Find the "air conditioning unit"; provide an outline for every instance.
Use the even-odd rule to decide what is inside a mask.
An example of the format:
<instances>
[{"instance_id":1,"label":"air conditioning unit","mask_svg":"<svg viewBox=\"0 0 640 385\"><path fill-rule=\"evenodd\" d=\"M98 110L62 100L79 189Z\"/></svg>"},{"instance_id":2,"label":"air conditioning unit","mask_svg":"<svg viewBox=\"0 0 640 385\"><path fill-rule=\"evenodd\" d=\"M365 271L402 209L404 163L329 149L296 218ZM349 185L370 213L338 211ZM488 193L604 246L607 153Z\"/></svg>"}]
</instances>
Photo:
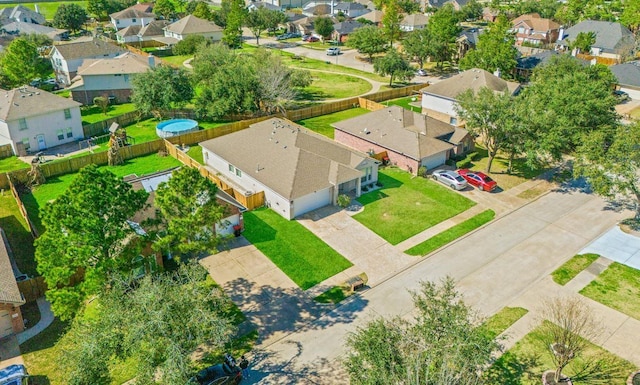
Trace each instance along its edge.
<instances>
[{"instance_id":1,"label":"air conditioning unit","mask_svg":"<svg viewBox=\"0 0 640 385\"><path fill-rule=\"evenodd\" d=\"M253 195L253 191L252 191L248 190L250 191L245 191L244 194L245 196L249 196Z\"/></svg>"}]
</instances>

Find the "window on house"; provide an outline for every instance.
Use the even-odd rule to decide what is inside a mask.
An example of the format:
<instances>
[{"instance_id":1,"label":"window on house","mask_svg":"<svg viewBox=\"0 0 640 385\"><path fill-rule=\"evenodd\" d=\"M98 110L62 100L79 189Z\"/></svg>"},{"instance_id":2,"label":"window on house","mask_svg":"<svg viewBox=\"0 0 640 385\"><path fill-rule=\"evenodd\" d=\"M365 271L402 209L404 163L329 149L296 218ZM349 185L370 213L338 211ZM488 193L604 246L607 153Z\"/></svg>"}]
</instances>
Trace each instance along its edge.
<instances>
[{"instance_id":1,"label":"window on house","mask_svg":"<svg viewBox=\"0 0 640 385\"><path fill-rule=\"evenodd\" d=\"M450 124L453 125L457 125L457 118L453 117L451 117L450 120Z\"/></svg>"},{"instance_id":2,"label":"window on house","mask_svg":"<svg viewBox=\"0 0 640 385\"><path fill-rule=\"evenodd\" d=\"M124 81L127 82L129 81L129 76L128 74L124 74Z\"/></svg>"},{"instance_id":3,"label":"window on house","mask_svg":"<svg viewBox=\"0 0 640 385\"><path fill-rule=\"evenodd\" d=\"M234 166L230 164L228 166L229 171L233 173L235 170Z\"/></svg>"},{"instance_id":4,"label":"window on house","mask_svg":"<svg viewBox=\"0 0 640 385\"><path fill-rule=\"evenodd\" d=\"M64 111L64 115L66 120L71 119L71 113L70 109L65 109Z\"/></svg>"},{"instance_id":5,"label":"window on house","mask_svg":"<svg viewBox=\"0 0 640 385\"><path fill-rule=\"evenodd\" d=\"M57 137L59 140L63 140L64 138L64 130L62 129L58 129L57 132Z\"/></svg>"},{"instance_id":6,"label":"window on house","mask_svg":"<svg viewBox=\"0 0 640 385\"><path fill-rule=\"evenodd\" d=\"M26 120L25 118L20 118L19 121L19 128L20 130L24 130L28 129L27 125Z\"/></svg>"},{"instance_id":7,"label":"window on house","mask_svg":"<svg viewBox=\"0 0 640 385\"><path fill-rule=\"evenodd\" d=\"M66 137L68 138L72 138L73 136L72 128L71 127L67 127L69 128L66 128Z\"/></svg>"},{"instance_id":8,"label":"window on house","mask_svg":"<svg viewBox=\"0 0 640 385\"><path fill-rule=\"evenodd\" d=\"M132 22L135 23L136 21L135 17L134 19L133 17Z\"/></svg>"},{"instance_id":9,"label":"window on house","mask_svg":"<svg viewBox=\"0 0 640 385\"><path fill-rule=\"evenodd\" d=\"M236 168L235 173L236 171L236 175L239 177L242 177L242 173L241 170Z\"/></svg>"},{"instance_id":10,"label":"window on house","mask_svg":"<svg viewBox=\"0 0 640 385\"><path fill-rule=\"evenodd\" d=\"M30 142L29 138L23 138L22 141L25 150L29 150L30 148Z\"/></svg>"}]
</instances>

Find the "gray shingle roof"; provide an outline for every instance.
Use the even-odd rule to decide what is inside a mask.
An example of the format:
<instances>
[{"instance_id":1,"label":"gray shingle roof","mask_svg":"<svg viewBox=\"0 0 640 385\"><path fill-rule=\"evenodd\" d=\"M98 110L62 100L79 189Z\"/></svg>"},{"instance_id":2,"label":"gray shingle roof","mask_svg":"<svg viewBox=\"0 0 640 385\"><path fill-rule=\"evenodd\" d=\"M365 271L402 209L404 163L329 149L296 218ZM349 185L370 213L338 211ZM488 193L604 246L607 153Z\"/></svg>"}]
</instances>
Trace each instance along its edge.
<instances>
[{"instance_id":1,"label":"gray shingle roof","mask_svg":"<svg viewBox=\"0 0 640 385\"><path fill-rule=\"evenodd\" d=\"M210 21L199 18L192 15L189 15L171 24L164 29L181 35L186 34L194 34L216 32L223 31L222 27L221 27Z\"/></svg>"},{"instance_id":2,"label":"gray shingle roof","mask_svg":"<svg viewBox=\"0 0 640 385\"><path fill-rule=\"evenodd\" d=\"M163 36L164 34L163 29L168 26L171 22L164 20L154 20L149 23L143 27L139 30L138 35L140 37Z\"/></svg>"},{"instance_id":3,"label":"gray shingle roof","mask_svg":"<svg viewBox=\"0 0 640 385\"><path fill-rule=\"evenodd\" d=\"M539 65L543 64L547 62L554 56L561 55L556 51L546 50L529 56L518 58L516 68L525 69L532 69Z\"/></svg>"},{"instance_id":4,"label":"gray shingle roof","mask_svg":"<svg viewBox=\"0 0 640 385\"><path fill-rule=\"evenodd\" d=\"M42 25L32 23L18 22L12 22L0 27L0 30L3 30L8 33L13 34L25 35L26 34L41 34L49 36L51 39L57 35L61 35L67 32L67 30L54 28Z\"/></svg>"},{"instance_id":5,"label":"gray shingle roof","mask_svg":"<svg viewBox=\"0 0 640 385\"><path fill-rule=\"evenodd\" d=\"M392 106L332 124L335 129L345 132L367 141L386 148L392 151L406 155L416 160L448 150L454 147L448 141L459 131L455 136L458 141L466 135L466 131L430 117L406 109L399 106Z\"/></svg>"},{"instance_id":6,"label":"gray shingle roof","mask_svg":"<svg viewBox=\"0 0 640 385\"><path fill-rule=\"evenodd\" d=\"M351 33L355 30L364 26L364 24L354 20L348 20L346 21L345 21L334 24L334 30L338 33L344 35Z\"/></svg>"},{"instance_id":7,"label":"gray shingle roof","mask_svg":"<svg viewBox=\"0 0 640 385\"><path fill-rule=\"evenodd\" d=\"M22 304L25 302L18 288L12 268L5 237L4 231L0 228L0 303Z\"/></svg>"},{"instance_id":8,"label":"gray shingle roof","mask_svg":"<svg viewBox=\"0 0 640 385\"><path fill-rule=\"evenodd\" d=\"M121 11L110 14L109 16L114 19L119 20L126 19L130 19L137 18L135 19L147 18L151 18L155 19L156 15L152 13L146 12L143 11L134 6L132 6Z\"/></svg>"},{"instance_id":9,"label":"gray shingle roof","mask_svg":"<svg viewBox=\"0 0 640 385\"><path fill-rule=\"evenodd\" d=\"M202 147L216 154L246 174L257 180L285 198L292 200L360 177L363 173L355 168L363 161L368 158L366 154L356 151L285 119L272 118L252 125L247 129L200 143Z\"/></svg>"},{"instance_id":10,"label":"gray shingle roof","mask_svg":"<svg viewBox=\"0 0 640 385\"><path fill-rule=\"evenodd\" d=\"M496 92L507 92L514 95L520 86L519 83L506 81L484 70L475 68L468 70L450 78L434 84L421 90L421 92L447 98L453 100L455 100L459 94L469 89L478 92L481 88L486 87Z\"/></svg>"},{"instance_id":11,"label":"gray shingle roof","mask_svg":"<svg viewBox=\"0 0 640 385\"><path fill-rule=\"evenodd\" d=\"M80 106L82 104L67 98L61 97L39 89L26 86L22 88L18 88L8 91L0 90L0 120L7 122L23 118L45 114L50 112L61 111L68 108L72 108Z\"/></svg>"},{"instance_id":12,"label":"gray shingle roof","mask_svg":"<svg viewBox=\"0 0 640 385\"><path fill-rule=\"evenodd\" d=\"M640 62L636 61L637 62L632 62L610 66L609 68L616 78L619 85L636 87L640 87Z\"/></svg>"},{"instance_id":13,"label":"gray shingle roof","mask_svg":"<svg viewBox=\"0 0 640 385\"><path fill-rule=\"evenodd\" d=\"M18 5L14 7L5 8L0 11L0 19L9 19L11 20L29 23L44 24L46 20L43 15L22 5Z\"/></svg>"},{"instance_id":14,"label":"gray shingle roof","mask_svg":"<svg viewBox=\"0 0 640 385\"><path fill-rule=\"evenodd\" d=\"M116 45L95 38L94 40L81 42L61 44L54 47L63 57L66 61L83 58L90 58L98 56L116 53L124 53L126 50Z\"/></svg>"},{"instance_id":15,"label":"gray shingle roof","mask_svg":"<svg viewBox=\"0 0 640 385\"><path fill-rule=\"evenodd\" d=\"M346 11L355 10L363 10L367 8L363 5L359 3L349 2L344 2L337 4L333 9Z\"/></svg>"},{"instance_id":16,"label":"gray shingle roof","mask_svg":"<svg viewBox=\"0 0 640 385\"><path fill-rule=\"evenodd\" d=\"M576 38L579 33L584 32L594 32L596 35L596 40L592 47L599 48L608 53L617 53L618 50L633 42L634 39L631 31L619 23L614 22L587 20L574 25L564 31L563 39L557 43L567 45Z\"/></svg>"}]
</instances>

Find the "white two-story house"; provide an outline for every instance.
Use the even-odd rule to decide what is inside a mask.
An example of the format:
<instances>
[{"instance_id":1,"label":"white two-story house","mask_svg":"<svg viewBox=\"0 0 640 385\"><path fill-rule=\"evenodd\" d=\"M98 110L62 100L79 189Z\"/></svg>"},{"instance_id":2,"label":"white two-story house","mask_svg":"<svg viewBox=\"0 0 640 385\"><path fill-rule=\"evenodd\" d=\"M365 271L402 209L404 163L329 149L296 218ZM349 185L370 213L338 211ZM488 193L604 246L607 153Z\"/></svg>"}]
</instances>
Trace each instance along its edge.
<instances>
[{"instance_id":1,"label":"white two-story house","mask_svg":"<svg viewBox=\"0 0 640 385\"><path fill-rule=\"evenodd\" d=\"M6 91L0 89L0 145L10 144L15 154L24 155L28 152L35 152L80 139L84 136L81 122L80 103L39 89L26 86Z\"/></svg>"},{"instance_id":2,"label":"white two-story house","mask_svg":"<svg viewBox=\"0 0 640 385\"><path fill-rule=\"evenodd\" d=\"M138 26L142 27L156 19L156 15L152 13L143 7L140 7L140 3L120 11L110 14L111 24L118 30L131 26Z\"/></svg>"},{"instance_id":3,"label":"white two-story house","mask_svg":"<svg viewBox=\"0 0 640 385\"><path fill-rule=\"evenodd\" d=\"M127 102L131 95L133 77L137 74L146 72L155 66L155 59L152 55L146 58L131 52L128 52L114 58L96 59L87 59L78 70L77 75L72 85L69 89L71 90L72 99L85 105L92 105L95 97L102 96L109 98L117 103Z\"/></svg>"},{"instance_id":4,"label":"white two-story house","mask_svg":"<svg viewBox=\"0 0 640 385\"><path fill-rule=\"evenodd\" d=\"M71 84L72 79L76 76L78 68L80 67L85 59L90 59L113 58L128 51L116 45L101 40L95 39L94 40L56 45L52 48L50 59L58 81L63 84L67 85Z\"/></svg>"}]
</instances>

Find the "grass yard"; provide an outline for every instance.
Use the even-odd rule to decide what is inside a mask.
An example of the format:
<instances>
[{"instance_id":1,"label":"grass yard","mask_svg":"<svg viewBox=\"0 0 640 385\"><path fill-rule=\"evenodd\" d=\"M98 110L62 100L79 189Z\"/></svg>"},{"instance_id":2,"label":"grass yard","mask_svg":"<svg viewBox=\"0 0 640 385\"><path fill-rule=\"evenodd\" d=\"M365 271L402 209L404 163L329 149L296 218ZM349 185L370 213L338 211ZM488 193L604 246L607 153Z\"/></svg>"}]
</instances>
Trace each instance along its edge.
<instances>
[{"instance_id":1,"label":"grass yard","mask_svg":"<svg viewBox=\"0 0 640 385\"><path fill-rule=\"evenodd\" d=\"M345 67L335 63L335 58L328 56L326 61L318 60L305 57L301 60L292 59L294 54L278 50L272 50L274 54L278 53L282 56L283 62L291 66L291 67L312 70L322 70L346 74L359 75L372 80L388 83L389 79L388 77L383 77L376 74L356 69L349 67Z\"/></svg>"},{"instance_id":2,"label":"grass yard","mask_svg":"<svg viewBox=\"0 0 640 385\"><path fill-rule=\"evenodd\" d=\"M96 106L83 107L81 110L82 120L82 124L87 124L96 123L120 115L137 110L136 109L134 103L124 103L126 104L110 105L108 110L105 115L100 108Z\"/></svg>"},{"instance_id":3,"label":"grass yard","mask_svg":"<svg viewBox=\"0 0 640 385\"><path fill-rule=\"evenodd\" d=\"M176 55L172 56L167 56L159 58L163 61L180 68L185 68L187 67L183 67L183 62L187 60L188 59L193 57L193 55Z\"/></svg>"},{"instance_id":4,"label":"grass yard","mask_svg":"<svg viewBox=\"0 0 640 385\"><path fill-rule=\"evenodd\" d=\"M288 221L270 209L264 208L244 213L245 230L243 235L273 262L290 278L300 287L304 290L308 289L353 265L350 262L334 250L295 220Z\"/></svg>"},{"instance_id":5,"label":"grass yard","mask_svg":"<svg viewBox=\"0 0 640 385\"><path fill-rule=\"evenodd\" d=\"M59 6L63 4L70 4L72 3L77 4L86 9L88 1L54 1L54 2L20 3L1 3L0 8L13 7L19 4L31 9L35 11L35 5L37 4L40 13L44 15L47 20L52 20Z\"/></svg>"},{"instance_id":6,"label":"grass yard","mask_svg":"<svg viewBox=\"0 0 640 385\"><path fill-rule=\"evenodd\" d=\"M607 306L640 320L640 287L640 270L618 263L613 263L592 282L580 291L580 294L584 295Z\"/></svg>"},{"instance_id":7,"label":"grass yard","mask_svg":"<svg viewBox=\"0 0 640 385\"><path fill-rule=\"evenodd\" d=\"M390 243L395 245L432 226L456 215L475 205L474 202L457 193L451 191L440 184L421 177L414 177L407 172L392 167L379 171L379 181L384 187L362 195L357 200L365 206L363 211L353 217Z\"/></svg>"},{"instance_id":8,"label":"grass yard","mask_svg":"<svg viewBox=\"0 0 640 385\"><path fill-rule=\"evenodd\" d=\"M11 156L11 157L0 159L0 173L4 173L25 168L30 168L29 164L22 161L15 156Z\"/></svg>"},{"instance_id":9,"label":"grass yard","mask_svg":"<svg viewBox=\"0 0 640 385\"><path fill-rule=\"evenodd\" d=\"M410 96L402 98L390 100L383 102L384 105L389 106L395 105L400 106L408 110L415 112L421 112L421 107L412 106L410 103L420 103L417 95L415 96Z\"/></svg>"},{"instance_id":10,"label":"grass yard","mask_svg":"<svg viewBox=\"0 0 640 385\"><path fill-rule=\"evenodd\" d=\"M367 80L352 76L343 74L328 73L315 71L311 71L313 82L311 85L300 90L299 100L312 101L322 101L330 99L339 99L357 96L364 94L372 90L372 86Z\"/></svg>"},{"instance_id":11,"label":"grass yard","mask_svg":"<svg viewBox=\"0 0 640 385\"><path fill-rule=\"evenodd\" d=\"M29 230L26 220L22 217L17 204L12 194L8 190L0 193L0 227L4 230L14 255L18 267L22 273L32 276L37 275L36 266L34 258L34 248L33 244L34 240Z\"/></svg>"},{"instance_id":12,"label":"grass yard","mask_svg":"<svg viewBox=\"0 0 640 385\"><path fill-rule=\"evenodd\" d=\"M73 173L49 178L45 184L34 189L32 193L22 195L21 198L28 212L31 219L40 233L44 231L39 215L40 209L49 201L54 200L66 190L77 174ZM156 152L142 157L126 160L124 165L116 166L102 166L100 167L108 170L121 177L131 174L135 174L139 176L145 175L175 167L180 166L180 162L171 156L159 157Z\"/></svg>"},{"instance_id":13,"label":"grass yard","mask_svg":"<svg viewBox=\"0 0 640 385\"><path fill-rule=\"evenodd\" d=\"M495 212L492 210L486 210L448 229L405 251L405 253L415 256L424 256L441 247L491 221L495 216Z\"/></svg>"},{"instance_id":14,"label":"grass yard","mask_svg":"<svg viewBox=\"0 0 640 385\"><path fill-rule=\"evenodd\" d=\"M594 254L586 254L580 255L580 254L573 257L552 273L552 278L557 284L564 285L570 281L582 271L592 264L596 260L601 256Z\"/></svg>"},{"instance_id":15,"label":"grass yard","mask_svg":"<svg viewBox=\"0 0 640 385\"><path fill-rule=\"evenodd\" d=\"M204 164L203 154L202 149L200 145L190 145L186 155L188 155L202 165Z\"/></svg>"},{"instance_id":16,"label":"grass yard","mask_svg":"<svg viewBox=\"0 0 640 385\"><path fill-rule=\"evenodd\" d=\"M495 338L506 330L521 318L528 313L528 310L520 307L504 307L497 313L485 321L482 326L487 332Z\"/></svg>"},{"instance_id":17,"label":"grass yard","mask_svg":"<svg viewBox=\"0 0 640 385\"><path fill-rule=\"evenodd\" d=\"M507 190L535 177L549 169L537 169L529 167L526 163L526 159L523 158L515 159L513 163L513 169L511 174L507 174L508 162L508 158L502 154L500 154L493 160L492 167L492 172L487 174L497 182L499 187L503 190ZM487 151L476 143L476 150L480 160L474 160L471 169L479 171L486 172L486 168L488 160Z\"/></svg>"},{"instance_id":18,"label":"grass yard","mask_svg":"<svg viewBox=\"0 0 640 385\"><path fill-rule=\"evenodd\" d=\"M553 368L550 349L541 341L541 331L539 326L525 336L522 340L518 341L515 346L504 354L485 373L489 384L514 385L540 385L542 373ZM595 345L591 344L582 356L575 359L563 370L563 374L570 376L576 384L596 383L601 384L624 384L628 376L635 368L631 363ZM589 382L585 377L586 373L582 372L582 376L578 374L590 358L603 358L608 360L609 364L604 370L610 372L610 378L604 378L601 370L597 380L592 375L590 379L597 381Z\"/></svg>"},{"instance_id":19,"label":"grass yard","mask_svg":"<svg viewBox=\"0 0 640 385\"><path fill-rule=\"evenodd\" d=\"M306 127L309 129L332 139L334 138L334 129L331 124L368 113L370 111L366 109L358 107L330 114L323 115L298 121L296 123Z\"/></svg>"}]
</instances>

